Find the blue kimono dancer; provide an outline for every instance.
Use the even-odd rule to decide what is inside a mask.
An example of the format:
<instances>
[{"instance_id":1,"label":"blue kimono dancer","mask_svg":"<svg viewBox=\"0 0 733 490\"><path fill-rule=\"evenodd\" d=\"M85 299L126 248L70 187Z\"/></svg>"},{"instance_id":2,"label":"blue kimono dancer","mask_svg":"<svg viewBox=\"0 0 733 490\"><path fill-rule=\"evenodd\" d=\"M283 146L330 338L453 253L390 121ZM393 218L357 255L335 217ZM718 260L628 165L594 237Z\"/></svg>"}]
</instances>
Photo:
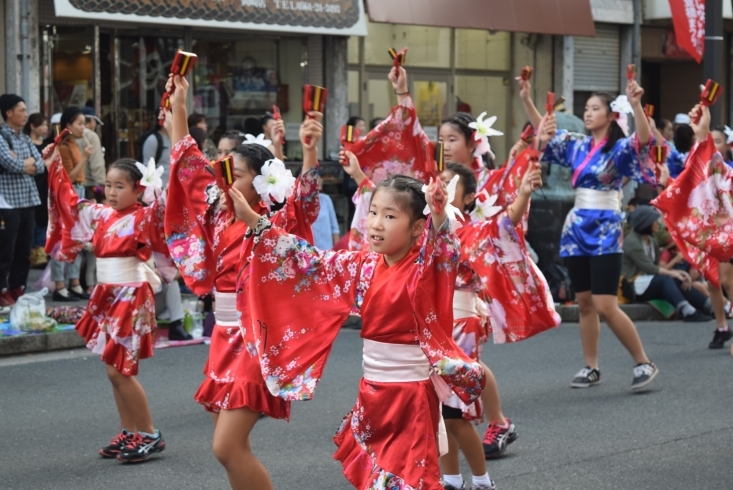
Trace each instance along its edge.
<instances>
[{"instance_id":1,"label":"blue kimono dancer","mask_svg":"<svg viewBox=\"0 0 733 490\"><path fill-rule=\"evenodd\" d=\"M670 173L670 177L677 178L685 168L685 162L689 153L682 153L676 150L674 146L668 143L669 151L666 163L668 167Z\"/></svg>"},{"instance_id":2,"label":"blue kimono dancer","mask_svg":"<svg viewBox=\"0 0 733 490\"><path fill-rule=\"evenodd\" d=\"M542 161L569 167L573 170L573 186L576 190L575 206L566 217L561 236L560 257L588 257L623 253L623 218L620 193L623 176L644 183L656 183L655 171L642 165L648 158L649 147L640 148L636 134L618 140L609 152L602 152L602 143L593 149L593 137L559 130L546 146Z\"/></svg>"}]
</instances>

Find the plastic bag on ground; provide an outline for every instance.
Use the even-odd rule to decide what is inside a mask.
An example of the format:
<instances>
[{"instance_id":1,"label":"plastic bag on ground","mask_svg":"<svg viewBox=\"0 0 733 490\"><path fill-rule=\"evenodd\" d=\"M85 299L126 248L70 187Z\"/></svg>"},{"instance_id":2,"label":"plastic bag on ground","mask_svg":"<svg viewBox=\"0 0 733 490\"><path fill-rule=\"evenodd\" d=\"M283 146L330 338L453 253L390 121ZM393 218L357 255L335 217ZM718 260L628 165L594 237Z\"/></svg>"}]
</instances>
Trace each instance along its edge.
<instances>
[{"instance_id":1,"label":"plastic bag on ground","mask_svg":"<svg viewBox=\"0 0 733 490\"><path fill-rule=\"evenodd\" d=\"M27 293L19 297L12 309L10 313L10 322L13 327L19 330L34 332L40 332L54 329L57 325L56 321L46 316L46 306L44 296L49 293L45 287L41 290L36 292Z\"/></svg>"}]
</instances>

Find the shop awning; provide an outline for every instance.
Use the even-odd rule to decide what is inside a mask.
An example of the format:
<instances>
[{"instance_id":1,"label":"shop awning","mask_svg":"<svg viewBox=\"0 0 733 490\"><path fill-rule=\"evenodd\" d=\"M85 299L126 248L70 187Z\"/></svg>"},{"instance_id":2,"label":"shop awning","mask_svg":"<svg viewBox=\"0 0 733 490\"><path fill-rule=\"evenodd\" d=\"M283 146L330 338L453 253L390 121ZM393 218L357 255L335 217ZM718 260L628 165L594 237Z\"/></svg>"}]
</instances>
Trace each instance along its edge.
<instances>
[{"instance_id":1,"label":"shop awning","mask_svg":"<svg viewBox=\"0 0 733 490\"><path fill-rule=\"evenodd\" d=\"M53 0L56 16L86 19L93 21L113 21L156 24L162 26L191 26L201 28L214 28L258 30L277 32L333 35L344 36L366 36L366 24L362 0L307 0L150 0Z\"/></svg>"},{"instance_id":2,"label":"shop awning","mask_svg":"<svg viewBox=\"0 0 733 490\"><path fill-rule=\"evenodd\" d=\"M589 0L366 0L369 19L374 22L505 31L560 35L585 36L595 36L595 29Z\"/></svg>"}]
</instances>

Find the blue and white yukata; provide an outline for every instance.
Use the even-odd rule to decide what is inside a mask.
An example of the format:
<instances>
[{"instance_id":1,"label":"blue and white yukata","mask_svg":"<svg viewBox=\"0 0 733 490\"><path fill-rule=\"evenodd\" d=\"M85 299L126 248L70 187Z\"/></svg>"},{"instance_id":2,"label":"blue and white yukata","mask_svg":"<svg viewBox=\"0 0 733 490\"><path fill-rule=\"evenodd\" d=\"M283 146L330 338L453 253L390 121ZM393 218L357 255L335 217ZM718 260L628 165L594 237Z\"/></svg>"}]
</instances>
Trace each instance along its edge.
<instances>
[{"instance_id":1,"label":"blue and white yukata","mask_svg":"<svg viewBox=\"0 0 733 490\"><path fill-rule=\"evenodd\" d=\"M560 257L581 257L623 253L623 214L621 210L621 194L622 178L627 177L640 182L656 184L656 177L649 155L649 146L640 149L636 134L618 140L610 151L605 153L601 151L606 142L601 142L594 147L592 136L559 130L546 146L542 161L569 167L573 170L573 186L576 190L575 205L566 218L561 235Z\"/></svg>"}]
</instances>

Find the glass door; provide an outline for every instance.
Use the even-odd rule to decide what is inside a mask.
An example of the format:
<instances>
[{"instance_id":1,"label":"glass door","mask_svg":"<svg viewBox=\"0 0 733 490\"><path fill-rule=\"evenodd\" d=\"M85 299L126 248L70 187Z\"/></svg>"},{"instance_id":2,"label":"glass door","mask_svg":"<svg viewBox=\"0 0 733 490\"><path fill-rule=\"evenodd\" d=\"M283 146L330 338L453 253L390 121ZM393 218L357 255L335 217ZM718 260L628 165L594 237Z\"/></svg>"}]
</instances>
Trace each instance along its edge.
<instances>
[{"instance_id":1,"label":"glass door","mask_svg":"<svg viewBox=\"0 0 733 490\"><path fill-rule=\"evenodd\" d=\"M141 136L157 124L158 109L176 50L184 48L183 38L174 36L168 37L146 36L120 36L117 41L116 80L117 116L116 120L118 141L117 157L136 157L140 150L138 143Z\"/></svg>"},{"instance_id":2,"label":"glass door","mask_svg":"<svg viewBox=\"0 0 733 490\"><path fill-rule=\"evenodd\" d=\"M410 76L409 84L410 90L421 125L431 141L437 141L440 122L446 117L454 112L455 104L450 103L450 93L452 89L449 75L427 75L415 74Z\"/></svg>"}]
</instances>

